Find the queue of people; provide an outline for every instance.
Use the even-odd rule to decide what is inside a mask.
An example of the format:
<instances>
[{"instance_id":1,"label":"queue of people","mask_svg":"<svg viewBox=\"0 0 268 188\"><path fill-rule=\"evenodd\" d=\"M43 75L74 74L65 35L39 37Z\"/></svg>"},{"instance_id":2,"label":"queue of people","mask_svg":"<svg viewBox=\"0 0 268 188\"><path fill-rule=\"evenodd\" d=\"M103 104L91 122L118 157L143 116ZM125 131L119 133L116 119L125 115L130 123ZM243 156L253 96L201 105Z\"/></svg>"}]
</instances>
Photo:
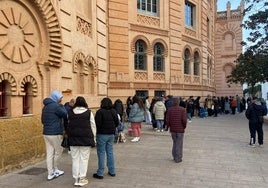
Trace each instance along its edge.
<instances>
[{"instance_id":1,"label":"queue of people","mask_svg":"<svg viewBox=\"0 0 268 188\"><path fill-rule=\"evenodd\" d=\"M157 132L169 131L171 135L173 145L171 152L174 162L178 163L182 162L183 152L183 138L187 123L191 123L193 116L201 116L202 108L206 109L208 116L218 117L218 113L225 114L233 114L244 111L246 102L244 98L234 97L217 97L208 95L204 102L204 106L201 108L200 101L201 97L197 97L196 99L192 96L186 99L179 97L173 97L172 95L157 97L153 97L150 104L149 97L146 97L144 101L139 96L128 97L126 103L126 111L122 102L119 98L113 103L109 97L103 98L99 108L94 116L87 103L84 97L80 96L62 105L62 101L63 95L57 91L52 91L49 97L44 99L41 119L43 126L43 134L46 147L46 159L48 175L46 179L51 180L64 174L64 171L59 169L58 163L63 151L61 144L64 132L68 135L69 152L72 158L72 176L74 179L74 186L83 186L88 184L87 171L91 148L96 147L98 159L98 167L96 171L93 175L93 178L104 179L105 161L108 169L108 175L115 178L116 172L113 146L115 139L115 134L118 127L125 118L130 124L134 136L131 142L139 142L141 139L141 134L142 122L152 125L153 129ZM249 145L255 148L256 136L257 132L259 145L263 146L263 132L262 128L263 122L263 116L267 114L267 108L265 102L254 97L246 103L248 107L245 114L249 121L250 141Z\"/></svg>"},{"instance_id":2,"label":"queue of people","mask_svg":"<svg viewBox=\"0 0 268 188\"><path fill-rule=\"evenodd\" d=\"M72 175L74 179L74 186L78 186L80 187L88 184L87 174L88 164L91 148L97 147L98 165L98 169L93 175L94 178L103 179L103 175L105 166L105 156L107 161L108 175L115 177L116 174L114 163L114 156L113 152L114 136L115 130L119 123L121 114L118 111L118 106L113 104L110 98L103 98L101 102L100 108L96 113L95 118L84 97L79 96L75 99L71 99L69 103L62 104L63 95L57 91L52 91L49 97L45 98L43 101L44 106L42 110L41 120L43 125L43 135L46 147L46 158L48 175L46 180L52 180L64 174L64 171L59 169L58 162L61 157L63 150L61 144L63 140L63 133L67 134L68 138L68 142L71 158L72 156Z\"/></svg>"}]
</instances>

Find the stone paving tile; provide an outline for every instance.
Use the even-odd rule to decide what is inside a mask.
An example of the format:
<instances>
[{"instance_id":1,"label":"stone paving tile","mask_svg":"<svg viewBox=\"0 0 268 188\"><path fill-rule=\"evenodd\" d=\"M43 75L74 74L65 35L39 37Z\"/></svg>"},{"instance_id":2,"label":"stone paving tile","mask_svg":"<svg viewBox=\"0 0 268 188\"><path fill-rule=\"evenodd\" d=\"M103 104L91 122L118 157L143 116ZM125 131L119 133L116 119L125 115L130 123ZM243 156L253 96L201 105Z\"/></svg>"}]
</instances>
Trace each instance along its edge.
<instances>
[{"instance_id":1,"label":"stone paving tile","mask_svg":"<svg viewBox=\"0 0 268 188\"><path fill-rule=\"evenodd\" d=\"M107 175L107 168L103 180L99 180L92 178L92 174L95 173L97 166L97 160L96 149L92 149L88 169L88 174L89 184L83 187L106 188L123 188L127 187L146 188L178 188L176 187L190 188L268 188L268 125L264 125L264 148L252 148L248 147L249 136L248 123L244 113L233 115L220 115L216 118L212 117L206 118L194 118L192 123L188 123L184 139L184 151L183 162L177 164L172 161L171 153L172 141L169 132L157 133L153 131L151 125L143 125L141 142L135 143L130 143L131 137L127 137L127 143L114 144L115 159L117 174L114 178ZM5 188L9 187L16 188L48 188L46 187L66 188L73 187L74 182L71 173L71 157L65 151L60 165L65 172L63 176L51 181L46 180L47 173L35 175L19 174L22 172L33 167L38 168L46 168L45 161L36 164L4 175L0 176L0 187Z\"/></svg>"}]
</instances>

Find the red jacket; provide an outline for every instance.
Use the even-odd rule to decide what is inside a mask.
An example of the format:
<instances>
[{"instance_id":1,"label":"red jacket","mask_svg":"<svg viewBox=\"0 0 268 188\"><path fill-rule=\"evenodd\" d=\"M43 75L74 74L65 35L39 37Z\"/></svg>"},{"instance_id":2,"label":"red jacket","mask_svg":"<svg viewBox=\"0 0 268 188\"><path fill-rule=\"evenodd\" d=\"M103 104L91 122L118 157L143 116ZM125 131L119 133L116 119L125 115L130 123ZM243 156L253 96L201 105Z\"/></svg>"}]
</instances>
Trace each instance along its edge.
<instances>
[{"instance_id":1,"label":"red jacket","mask_svg":"<svg viewBox=\"0 0 268 188\"><path fill-rule=\"evenodd\" d=\"M186 109L180 106L173 106L169 108L166 115L166 119L167 129L169 128L170 132L180 133L184 133L184 131L186 127L187 122Z\"/></svg>"}]
</instances>

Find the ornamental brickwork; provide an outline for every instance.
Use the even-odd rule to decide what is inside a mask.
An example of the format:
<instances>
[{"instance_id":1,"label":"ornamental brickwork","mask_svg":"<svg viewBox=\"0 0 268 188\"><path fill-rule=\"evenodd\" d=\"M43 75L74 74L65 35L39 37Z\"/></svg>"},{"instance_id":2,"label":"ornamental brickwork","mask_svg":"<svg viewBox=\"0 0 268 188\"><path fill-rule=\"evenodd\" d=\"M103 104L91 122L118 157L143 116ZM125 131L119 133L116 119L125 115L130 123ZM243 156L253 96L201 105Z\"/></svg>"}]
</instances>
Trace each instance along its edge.
<instances>
[{"instance_id":1,"label":"ornamental brickwork","mask_svg":"<svg viewBox=\"0 0 268 188\"><path fill-rule=\"evenodd\" d=\"M223 73L228 74L233 66L233 60L242 49L238 44L241 39L241 28L238 27L238 21L242 21L238 12L229 10L226 14L230 15L230 19L225 18L224 13L216 14L216 0L204 1L194 0L180 1L176 0L158 1L158 7L157 12L153 14L138 10L137 5L138 1L120 0L107 1L103 0L1 0L0 5L0 150L3 155L0 155L0 173L4 173L11 169L44 157L45 149L42 133L42 125L40 119L43 98L48 97L52 90L59 90L64 94L63 103L67 102L72 98L79 96L84 96L93 112L99 108L101 99L107 96L114 101L119 98L125 103L127 97L137 94L143 97L147 95L151 97L162 94L186 97L193 96L201 96L203 100L208 94L216 95L222 94L224 82ZM192 26L186 25L184 18L186 4L194 13ZM144 46L143 62L137 54L137 41L141 42ZM228 89L229 95L239 94L239 88L235 90ZM154 63L161 59L160 64ZM224 54L219 53L224 50Z\"/></svg>"}]
</instances>

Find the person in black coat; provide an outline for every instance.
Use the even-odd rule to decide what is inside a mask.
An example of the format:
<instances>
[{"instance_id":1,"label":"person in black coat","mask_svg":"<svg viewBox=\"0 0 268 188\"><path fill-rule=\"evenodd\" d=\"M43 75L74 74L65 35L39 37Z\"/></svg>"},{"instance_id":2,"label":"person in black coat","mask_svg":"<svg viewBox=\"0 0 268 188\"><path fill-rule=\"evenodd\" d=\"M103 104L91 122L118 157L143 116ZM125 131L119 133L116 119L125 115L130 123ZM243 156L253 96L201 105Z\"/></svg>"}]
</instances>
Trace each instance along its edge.
<instances>
[{"instance_id":1,"label":"person in black coat","mask_svg":"<svg viewBox=\"0 0 268 188\"><path fill-rule=\"evenodd\" d=\"M264 121L263 116L267 115L267 108L265 103L262 104L258 99L257 101L257 97L253 97L250 104L245 113L246 116L249 121L250 139L250 146L255 147L256 133L257 131L258 135L258 142L260 147L264 146L263 145L263 123Z\"/></svg>"},{"instance_id":2,"label":"person in black coat","mask_svg":"<svg viewBox=\"0 0 268 188\"><path fill-rule=\"evenodd\" d=\"M114 164L114 158L113 147L116 128L117 127L119 123L119 119L115 110L114 110L112 102L110 98L107 97L102 99L101 104L101 108L96 112L95 119L97 130L97 149L98 163L98 167L97 172L93 174L93 177L99 179L103 179L103 176L105 164L105 154L107 158L106 162L108 169L108 174L113 177L116 175Z\"/></svg>"},{"instance_id":3,"label":"person in black coat","mask_svg":"<svg viewBox=\"0 0 268 188\"><path fill-rule=\"evenodd\" d=\"M122 119L124 111L124 107L122 101L119 99L117 99L114 103L114 108L119 116L120 116L120 120L122 121Z\"/></svg>"},{"instance_id":4,"label":"person in black coat","mask_svg":"<svg viewBox=\"0 0 268 188\"><path fill-rule=\"evenodd\" d=\"M74 105L68 112L68 138L72 159L72 174L75 181L74 186L83 186L89 183L86 177L91 147L95 147L95 142L96 128L95 121L93 113L89 109L84 97L78 96Z\"/></svg>"},{"instance_id":5,"label":"person in black coat","mask_svg":"<svg viewBox=\"0 0 268 188\"><path fill-rule=\"evenodd\" d=\"M130 96L127 98L126 105L126 113L128 119L129 115L132 105L132 99Z\"/></svg>"}]
</instances>

